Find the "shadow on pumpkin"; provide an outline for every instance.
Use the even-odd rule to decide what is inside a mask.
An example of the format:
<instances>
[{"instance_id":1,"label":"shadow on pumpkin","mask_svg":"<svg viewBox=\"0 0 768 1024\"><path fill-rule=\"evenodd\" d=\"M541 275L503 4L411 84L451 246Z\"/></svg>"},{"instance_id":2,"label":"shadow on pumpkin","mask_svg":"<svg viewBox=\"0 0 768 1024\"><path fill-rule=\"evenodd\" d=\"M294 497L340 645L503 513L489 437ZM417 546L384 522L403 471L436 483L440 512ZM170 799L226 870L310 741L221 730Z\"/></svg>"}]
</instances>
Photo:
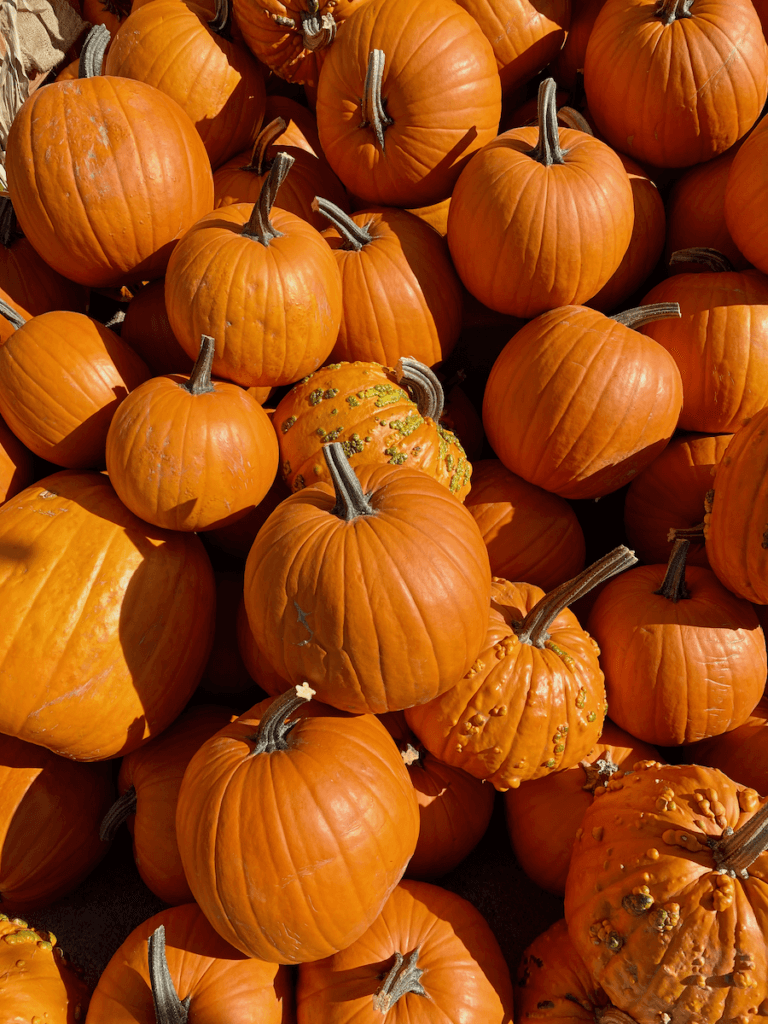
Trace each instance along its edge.
<instances>
[{"instance_id":1,"label":"shadow on pumpkin","mask_svg":"<svg viewBox=\"0 0 768 1024\"><path fill-rule=\"evenodd\" d=\"M99 409L63 437L58 444L51 445L44 451L40 451L40 456L57 466L70 469L100 469L105 467L105 449L108 430L117 408L129 392L126 387L117 385L112 388L115 399Z\"/></svg>"}]
</instances>

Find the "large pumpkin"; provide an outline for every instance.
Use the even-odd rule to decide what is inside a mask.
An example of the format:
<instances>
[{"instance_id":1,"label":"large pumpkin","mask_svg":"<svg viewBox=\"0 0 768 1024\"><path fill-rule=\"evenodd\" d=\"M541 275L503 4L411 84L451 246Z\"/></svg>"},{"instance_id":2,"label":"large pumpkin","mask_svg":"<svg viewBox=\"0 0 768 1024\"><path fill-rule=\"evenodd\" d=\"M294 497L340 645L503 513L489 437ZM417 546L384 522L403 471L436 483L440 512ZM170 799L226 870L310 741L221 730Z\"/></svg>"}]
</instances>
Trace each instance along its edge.
<instances>
[{"instance_id":1,"label":"large pumpkin","mask_svg":"<svg viewBox=\"0 0 768 1024\"><path fill-rule=\"evenodd\" d=\"M768 247L766 243L766 230L768 226L764 205L761 200L765 187L765 154L768 149L768 120L763 118L737 152L730 167L725 189L724 208L725 225L733 241L744 258L764 273L768 273Z\"/></svg>"}]
</instances>

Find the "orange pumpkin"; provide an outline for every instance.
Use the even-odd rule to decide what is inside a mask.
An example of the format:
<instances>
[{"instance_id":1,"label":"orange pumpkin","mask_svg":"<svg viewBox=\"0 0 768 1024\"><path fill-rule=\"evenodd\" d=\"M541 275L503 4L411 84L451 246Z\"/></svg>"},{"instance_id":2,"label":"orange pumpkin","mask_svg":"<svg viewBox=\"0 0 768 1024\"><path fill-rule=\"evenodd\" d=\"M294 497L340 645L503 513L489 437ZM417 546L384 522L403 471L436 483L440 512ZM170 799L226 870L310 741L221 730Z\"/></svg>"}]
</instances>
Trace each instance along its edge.
<instances>
[{"instance_id":1,"label":"orange pumpkin","mask_svg":"<svg viewBox=\"0 0 768 1024\"><path fill-rule=\"evenodd\" d=\"M743 724L734 729L691 745L685 749L686 760L718 769L736 782L754 789L761 794L768 793L768 762L766 740L768 736L768 700L764 696Z\"/></svg>"},{"instance_id":2,"label":"orange pumpkin","mask_svg":"<svg viewBox=\"0 0 768 1024\"><path fill-rule=\"evenodd\" d=\"M724 213L726 226L735 244L744 258L764 273L768 273L768 248L765 243L766 221L765 212L760 202L764 187L765 152L768 145L768 123L764 117L744 142L735 156L731 165L725 191Z\"/></svg>"},{"instance_id":3,"label":"orange pumpkin","mask_svg":"<svg viewBox=\"0 0 768 1024\"><path fill-rule=\"evenodd\" d=\"M0 420L0 504L29 485L34 479L35 471L32 453L23 445L1 418Z\"/></svg>"},{"instance_id":4,"label":"orange pumpkin","mask_svg":"<svg viewBox=\"0 0 768 1024\"><path fill-rule=\"evenodd\" d=\"M122 325L120 336L138 354L151 370L153 375L176 373L190 373L194 361L181 347L171 329L165 305L164 288L164 279L158 279L140 288L129 302Z\"/></svg>"}]
</instances>

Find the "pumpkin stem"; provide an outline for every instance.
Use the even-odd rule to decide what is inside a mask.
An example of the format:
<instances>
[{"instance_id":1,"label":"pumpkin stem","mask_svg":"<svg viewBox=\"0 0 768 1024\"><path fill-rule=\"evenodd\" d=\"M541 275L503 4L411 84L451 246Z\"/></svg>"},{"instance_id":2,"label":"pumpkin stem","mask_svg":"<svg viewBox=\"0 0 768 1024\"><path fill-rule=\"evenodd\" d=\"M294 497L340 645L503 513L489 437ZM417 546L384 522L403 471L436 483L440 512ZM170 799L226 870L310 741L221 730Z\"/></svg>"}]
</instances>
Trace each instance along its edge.
<instances>
[{"instance_id":1,"label":"pumpkin stem","mask_svg":"<svg viewBox=\"0 0 768 1024\"><path fill-rule=\"evenodd\" d=\"M0 314L10 322L17 331L19 329L27 322L20 313L3 300L0 299Z\"/></svg>"},{"instance_id":2,"label":"pumpkin stem","mask_svg":"<svg viewBox=\"0 0 768 1024\"><path fill-rule=\"evenodd\" d=\"M211 371L214 354L215 344L213 337L203 334L201 338L201 345L198 356L195 362L188 380L180 385L192 395L198 395L215 391L211 378Z\"/></svg>"},{"instance_id":3,"label":"pumpkin stem","mask_svg":"<svg viewBox=\"0 0 768 1024\"><path fill-rule=\"evenodd\" d=\"M304 682L276 697L268 707L260 722L257 732L246 738L255 743L250 755L273 752L288 749L287 736L297 723L286 721L294 711L312 698L316 691L311 688L308 683Z\"/></svg>"},{"instance_id":4,"label":"pumpkin stem","mask_svg":"<svg viewBox=\"0 0 768 1024\"><path fill-rule=\"evenodd\" d=\"M405 749L400 751L403 763L408 767L418 761L421 756L421 751L409 742L407 744Z\"/></svg>"},{"instance_id":5,"label":"pumpkin stem","mask_svg":"<svg viewBox=\"0 0 768 1024\"><path fill-rule=\"evenodd\" d=\"M109 30L103 25L97 24L90 29L83 43L78 64L78 77L82 79L101 75L104 55L111 38Z\"/></svg>"},{"instance_id":6,"label":"pumpkin stem","mask_svg":"<svg viewBox=\"0 0 768 1024\"><path fill-rule=\"evenodd\" d=\"M308 10L301 13L302 39L304 48L312 52L322 49L331 44L336 36L337 25L332 13L319 14L319 0L308 0Z\"/></svg>"},{"instance_id":7,"label":"pumpkin stem","mask_svg":"<svg viewBox=\"0 0 768 1024\"><path fill-rule=\"evenodd\" d=\"M606 758L601 758L593 763L583 760L579 762L586 776L586 784L581 788L585 791L591 792L593 796L599 784L606 785L612 775L619 770L619 766Z\"/></svg>"},{"instance_id":8,"label":"pumpkin stem","mask_svg":"<svg viewBox=\"0 0 768 1024\"><path fill-rule=\"evenodd\" d=\"M690 10L693 0L658 0L655 16L661 20L666 25L670 25L676 20L688 18L692 17Z\"/></svg>"},{"instance_id":9,"label":"pumpkin stem","mask_svg":"<svg viewBox=\"0 0 768 1024\"><path fill-rule=\"evenodd\" d=\"M650 304L638 307L619 313L614 314L609 318L632 329L637 329L648 323L662 319L675 318L681 318L681 313L679 303L675 302Z\"/></svg>"},{"instance_id":10,"label":"pumpkin stem","mask_svg":"<svg viewBox=\"0 0 768 1024\"><path fill-rule=\"evenodd\" d=\"M6 248L10 248L16 237L21 235L12 202L9 196L4 196L0 198L0 245Z\"/></svg>"},{"instance_id":11,"label":"pumpkin stem","mask_svg":"<svg viewBox=\"0 0 768 1024\"><path fill-rule=\"evenodd\" d=\"M180 1000L174 985L167 962L165 943L165 927L161 924L148 939L148 958L150 982L155 1012L155 1024L187 1024L189 1007L191 997L187 996L184 1000Z\"/></svg>"},{"instance_id":12,"label":"pumpkin stem","mask_svg":"<svg viewBox=\"0 0 768 1024\"><path fill-rule=\"evenodd\" d=\"M363 95L361 102L363 119L359 128L372 127L380 147L384 151L384 130L395 122L385 114L384 103L381 93L383 74L386 57L382 50L372 50L369 55Z\"/></svg>"},{"instance_id":13,"label":"pumpkin stem","mask_svg":"<svg viewBox=\"0 0 768 1024\"><path fill-rule=\"evenodd\" d=\"M115 801L105 815L100 826L99 837L102 842L112 842L119 828L127 819L131 815L135 813L137 805L137 797L135 788L131 786L126 792Z\"/></svg>"},{"instance_id":14,"label":"pumpkin stem","mask_svg":"<svg viewBox=\"0 0 768 1024\"><path fill-rule=\"evenodd\" d=\"M443 414L444 400L444 392L439 380L430 368L411 357L400 357L396 369L396 379L398 384L405 387L412 399L416 404L420 415L425 418L430 418L437 424Z\"/></svg>"},{"instance_id":15,"label":"pumpkin stem","mask_svg":"<svg viewBox=\"0 0 768 1024\"><path fill-rule=\"evenodd\" d=\"M577 130L594 137L594 132L590 125L580 112L570 106L567 105L560 108L558 112L558 118L566 127Z\"/></svg>"},{"instance_id":16,"label":"pumpkin stem","mask_svg":"<svg viewBox=\"0 0 768 1024\"><path fill-rule=\"evenodd\" d=\"M668 262L669 266L682 263L692 263L704 265L712 272L734 272L735 268L727 256L715 249L707 247L690 247L682 250L678 250L671 255Z\"/></svg>"},{"instance_id":17,"label":"pumpkin stem","mask_svg":"<svg viewBox=\"0 0 768 1024\"><path fill-rule=\"evenodd\" d=\"M675 604L684 599L688 599L690 595L685 580L686 557L690 546L690 540L683 538L677 538L674 542L665 576L661 586L654 594L663 596Z\"/></svg>"},{"instance_id":18,"label":"pumpkin stem","mask_svg":"<svg viewBox=\"0 0 768 1024\"><path fill-rule=\"evenodd\" d=\"M424 971L416 965L420 950L418 946L410 955L406 962L402 953L396 950L394 964L373 997L373 1006L375 1011L385 1015L398 999L403 995L409 992L426 996L426 992L419 980Z\"/></svg>"},{"instance_id":19,"label":"pumpkin stem","mask_svg":"<svg viewBox=\"0 0 768 1024\"><path fill-rule=\"evenodd\" d=\"M735 831L728 827L724 829L721 838L710 837L707 841L712 850L717 870L720 874L727 874L733 877L739 876L745 878L749 877L748 868L768 847L768 799L750 820Z\"/></svg>"},{"instance_id":20,"label":"pumpkin stem","mask_svg":"<svg viewBox=\"0 0 768 1024\"><path fill-rule=\"evenodd\" d=\"M244 226L242 233L245 237L252 238L267 247L274 238L283 237L283 233L274 228L270 220L270 215L278 191L287 174L294 162L294 158L284 152L279 152L274 159L267 177L262 186L258 200L254 207L248 222Z\"/></svg>"},{"instance_id":21,"label":"pumpkin stem","mask_svg":"<svg viewBox=\"0 0 768 1024\"><path fill-rule=\"evenodd\" d=\"M562 584L544 596L528 613L522 622L513 623L513 628L520 641L544 649L549 638L548 628L561 611L590 591L593 587L635 564L638 560L634 553L624 546L620 545L594 563L574 578Z\"/></svg>"},{"instance_id":22,"label":"pumpkin stem","mask_svg":"<svg viewBox=\"0 0 768 1024\"><path fill-rule=\"evenodd\" d=\"M594 1012L596 1024L636 1024L635 1019L613 1006L608 1006L603 1008L595 1007Z\"/></svg>"},{"instance_id":23,"label":"pumpkin stem","mask_svg":"<svg viewBox=\"0 0 768 1024\"><path fill-rule=\"evenodd\" d=\"M537 144L529 155L538 162L547 167L564 163L564 151L560 148L557 118L556 95L556 84L554 78L548 78L540 83L537 96L539 136Z\"/></svg>"},{"instance_id":24,"label":"pumpkin stem","mask_svg":"<svg viewBox=\"0 0 768 1024\"><path fill-rule=\"evenodd\" d=\"M333 203L320 197L315 197L311 204L313 211L318 212L325 216L337 230L344 240L341 249L349 251L359 251L373 240L368 229L372 221L363 226L356 224L352 218Z\"/></svg>"},{"instance_id":25,"label":"pumpkin stem","mask_svg":"<svg viewBox=\"0 0 768 1024\"><path fill-rule=\"evenodd\" d=\"M255 141L249 164L239 169L262 175L266 173L270 165L266 157L267 149L286 131L287 123L282 117L276 117L261 129Z\"/></svg>"},{"instance_id":26,"label":"pumpkin stem","mask_svg":"<svg viewBox=\"0 0 768 1024\"><path fill-rule=\"evenodd\" d=\"M373 515L377 513L369 501L369 495L364 494L354 471L349 462L342 442L334 442L323 446L323 452L335 491L336 501L330 512L344 521L349 522L362 515Z\"/></svg>"},{"instance_id":27,"label":"pumpkin stem","mask_svg":"<svg viewBox=\"0 0 768 1024\"><path fill-rule=\"evenodd\" d=\"M704 542L705 538L704 528L705 524L703 522L692 527L686 528L670 528L667 535L667 541L673 542L679 539L683 539Z\"/></svg>"},{"instance_id":28,"label":"pumpkin stem","mask_svg":"<svg viewBox=\"0 0 768 1024\"><path fill-rule=\"evenodd\" d=\"M225 38L230 38L231 16L231 7L230 0L215 0L215 11L214 16L208 23L208 27L216 34Z\"/></svg>"}]
</instances>

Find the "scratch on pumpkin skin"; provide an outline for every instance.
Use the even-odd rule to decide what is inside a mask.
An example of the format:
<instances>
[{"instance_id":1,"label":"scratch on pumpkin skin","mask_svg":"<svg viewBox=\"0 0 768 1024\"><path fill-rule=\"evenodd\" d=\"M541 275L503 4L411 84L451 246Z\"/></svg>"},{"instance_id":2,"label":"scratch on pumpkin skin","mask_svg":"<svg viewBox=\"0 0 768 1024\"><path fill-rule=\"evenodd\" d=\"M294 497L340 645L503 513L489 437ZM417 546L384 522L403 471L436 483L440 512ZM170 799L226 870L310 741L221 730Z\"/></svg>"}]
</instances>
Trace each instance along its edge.
<instances>
[{"instance_id":1,"label":"scratch on pumpkin skin","mask_svg":"<svg viewBox=\"0 0 768 1024\"><path fill-rule=\"evenodd\" d=\"M303 625L307 630L309 634L309 637L298 643L294 644L296 646L306 646L314 639L314 632L308 624L306 620L307 612L304 612L300 607L297 601L294 600L294 605L296 609L298 618L297 619L298 624Z\"/></svg>"}]
</instances>

